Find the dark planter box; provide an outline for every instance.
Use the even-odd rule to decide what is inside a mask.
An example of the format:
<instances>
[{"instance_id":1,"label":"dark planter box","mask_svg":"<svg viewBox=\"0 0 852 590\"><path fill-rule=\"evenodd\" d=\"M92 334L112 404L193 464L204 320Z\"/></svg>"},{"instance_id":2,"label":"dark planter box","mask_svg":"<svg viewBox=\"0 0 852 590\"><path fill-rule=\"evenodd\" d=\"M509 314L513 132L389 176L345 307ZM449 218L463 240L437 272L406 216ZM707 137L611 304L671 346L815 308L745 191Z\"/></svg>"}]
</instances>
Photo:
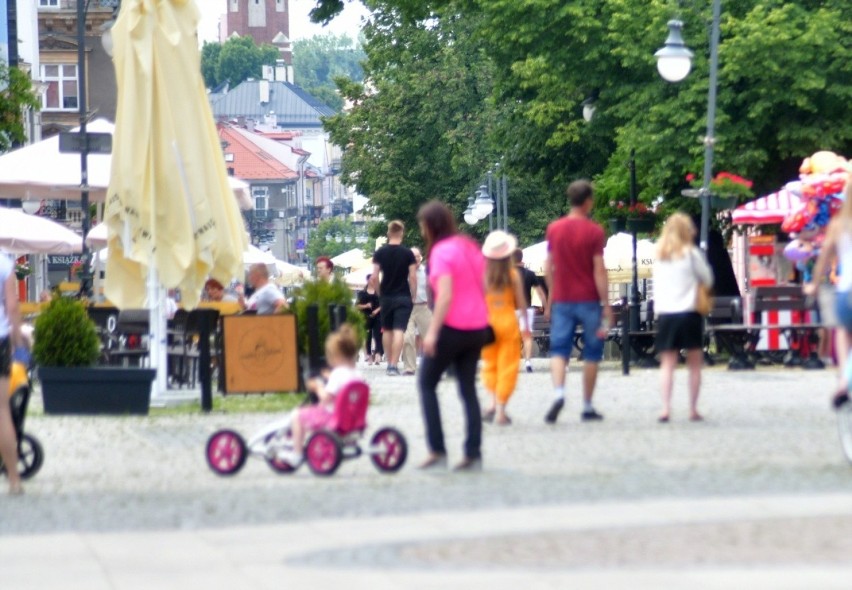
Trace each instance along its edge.
<instances>
[{"instance_id":1,"label":"dark planter box","mask_svg":"<svg viewBox=\"0 0 852 590\"><path fill-rule=\"evenodd\" d=\"M655 225L655 220L651 219L627 219L626 224L627 230L631 232L644 233L649 233L654 231Z\"/></svg>"},{"instance_id":2,"label":"dark planter box","mask_svg":"<svg viewBox=\"0 0 852 590\"><path fill-rule=\"evenodd\" d=\"M155 377L157 370L151 369L108 367L39 367L38 374L41 385L45 414L126 414L147 415L149 411L151 384Z\"/></svg>"}]
</instances>

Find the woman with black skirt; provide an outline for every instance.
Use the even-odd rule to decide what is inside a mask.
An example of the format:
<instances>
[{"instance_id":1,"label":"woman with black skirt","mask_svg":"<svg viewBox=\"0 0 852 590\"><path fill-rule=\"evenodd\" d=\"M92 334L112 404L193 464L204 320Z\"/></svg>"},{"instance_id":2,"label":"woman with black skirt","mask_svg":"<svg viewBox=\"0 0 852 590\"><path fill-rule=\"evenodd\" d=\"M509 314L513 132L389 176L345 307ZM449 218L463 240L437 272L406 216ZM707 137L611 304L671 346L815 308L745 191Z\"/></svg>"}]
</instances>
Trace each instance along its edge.
<instances>
[{"instance_id":1,"label":"woman with black skirt","mask_svg":"<svg viewBox=\"0 0 852 590\"><path fill-rule=\"evenodd\" d=\"M667 219L657 244L657 256L653 269L655 311L658 317L656 347L660 357L660 376L663 410L658 419L659 423L667 423L670 418L674 371L677 364L679 351L685 350L688 373L688 385L690 397L690 421L701 421L702 417L697 410L703 360L703 318L696 310L697 291L700 283L710 288L713 283L713 274L705 259L703 252L694 245L695 227L690 218L682 213L676 213Z\"/></svg>"}]
</instances>

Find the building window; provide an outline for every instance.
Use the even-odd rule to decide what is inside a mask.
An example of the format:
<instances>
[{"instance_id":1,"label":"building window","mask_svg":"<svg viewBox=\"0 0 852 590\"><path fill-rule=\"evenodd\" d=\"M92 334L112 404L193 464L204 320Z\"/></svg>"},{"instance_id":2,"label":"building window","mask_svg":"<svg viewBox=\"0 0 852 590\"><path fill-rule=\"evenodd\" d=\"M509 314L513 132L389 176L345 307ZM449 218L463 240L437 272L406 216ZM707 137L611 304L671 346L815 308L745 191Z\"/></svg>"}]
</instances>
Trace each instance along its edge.
<instances>
[{"instance_id":1,"label":"building window","mask_svg":"<svg viewBox=\"0 0 852 590\"><path fill-rule=\"evenodd\" d=\"M58 8L59 6L59 0L39 0L39 7L52 8Z\"/></svg>"},{"instance_id":2,"label":"building window","mask_svg":"<svg viewBox=\"0 0 852 590\"><path fill-rule=\"evenodd\" d=\"M284 196L285 208L294 208L297 206L296 199L295 185L291 184L282 188L281 191Z\"/></svg>"},{"instance_id":3,"label":"building window","mask_svg":"<svg viewBox=\"0 0 852 590\"><path fill-rule=\"evenodd\" d=\"M285 0L276 0L276 12L285 12Z\"/></svg>"},{"instance_id":4,"label":"building window","mask_svg":"<svg viewBox=\"0 0 852 590\"><path fill-rule=\"evenodd\" d=\"M251 0L248 7L248 27L266 27L266 4L262 3L258 0Z\"/></svg>"},{"instance_id":5,"label":"building window","mask_svg":"<svg viewBox=\"0 0 852 590\"><path fill-rule=\"evenodd\" d=\"M252 195L254 199L255 207L255 211L265 211L269 209L269 202L268 187L254 187L252 190Z\"/></svg>"},{"instance_id":6,"label":"building window","mask_svg":"<svg viewBox=\"0 0 852 590\"><path fill-rule=\"evenodd\" d=\"M42 79L48 86L42 98L42 109L47 110L78 110L78 90L77 65L59 64L42 64L41 69Z\"/></svg>"},{"instance_id":7,"label":"building window","mask_svg":"<svg viewBox=\"0 0 852 590\"><path fill-rule=\"evenodd\" d=\"M231 12L238 12L239 10L239 0L231 0L230 4L230 8Z\"/></svg>"}]
</instances>

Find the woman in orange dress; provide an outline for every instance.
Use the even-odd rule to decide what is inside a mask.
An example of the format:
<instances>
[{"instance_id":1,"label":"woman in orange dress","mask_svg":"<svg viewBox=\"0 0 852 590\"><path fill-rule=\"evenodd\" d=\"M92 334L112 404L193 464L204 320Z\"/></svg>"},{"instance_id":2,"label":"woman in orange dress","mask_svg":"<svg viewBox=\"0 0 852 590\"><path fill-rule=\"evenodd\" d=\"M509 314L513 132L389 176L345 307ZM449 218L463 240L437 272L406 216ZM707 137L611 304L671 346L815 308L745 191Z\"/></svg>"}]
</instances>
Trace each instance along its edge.
<instances>
[{"instance_id":1,"label":"woman in orange dress","mask_svg":"<svg viewBox=\"0 0 852 590\"><path fill-rule=\"evenodd\" d=\"M507 425L512 422L506 413L506 406L515 389L518 376L518 366L521 355L521 332L519 320L525 336L529 336L530 327L527 323L526 305L521 278L514 267L512 256L517 246L517 241L513 236L499 229L488 235L482 247L483 255L487 259L486 276L486 300L490 324L494 332L495 341L482 349L482 380L491 397L491 405L482 416L485 421L493 421L499 425Z\"/></svg>"}]
</instances>

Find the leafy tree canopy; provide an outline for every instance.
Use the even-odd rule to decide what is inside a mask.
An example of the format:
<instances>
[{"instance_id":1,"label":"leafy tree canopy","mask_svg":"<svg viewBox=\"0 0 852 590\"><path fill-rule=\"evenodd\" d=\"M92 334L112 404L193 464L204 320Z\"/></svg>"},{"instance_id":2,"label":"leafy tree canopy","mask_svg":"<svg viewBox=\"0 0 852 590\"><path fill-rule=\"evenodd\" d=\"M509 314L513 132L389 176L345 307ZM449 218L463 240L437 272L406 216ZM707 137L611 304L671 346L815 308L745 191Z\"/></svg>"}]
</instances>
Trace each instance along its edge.
<instances>
[{"instance_id":1,"label":"leafy tree canopy","mask_svg":"<svg viewBox=\"0 0 852 590\"><path fill-rule=\"evenodd\" d=\"M306 256L312 263L317 258L321 256L333 257L359 246L356 241L356 237L363 234L363 230L349 221L336 218L332 218L321 221L311 234L306 246ZM372 239L367 243L374 243Z\"/></svg>"},{"instance_id":2,"label":"leafy tree canopy","mask_svg":"<svg viewBox=\"0 0 852 590\"><path fill-rule=\"evenodd\" d=\"M328 122L334 138L347 147L343 173L367 196L378 213L411 221L419 204L434 195L445 199L461 213L468 194L494 162L502 162L510 177L510 208L525 188L533 197L509 215L518 224L543 212L563 209L562 187L575 177L594 177L601 201L627 197L629 152L635 150L641 200L665 196L667 208L689 205L679 196L687 174L702 171L707 111L710 3L681 3L680 8L664 0L364 0L374 14L366 30L366 85L344 84L341 91L357 105L350 114ZM822 148L852 156L852 121L846 115L852 92L852 22L845 16L846 0L802 0L795 2L740 0L724 3L721 33L714 172L725 170L753 179L757 195L773 190L795 176L802 158ZM668 19L683 19L685 41L695 53L692 73L681 83L669 84L657 75L653 53L663 45ZM340 0L318 0L313 19L328 20L343 5ZM595 119L589 124L582 119L581 101L597 95Z\"/></svg>"},{"instance_id":3,"label":"leafy tree canopy","mask_svg":"<svg viewBox=\"0 0 852 590\"><path fill-rule=\"evenodd\" d=\"M36 109L40 108L40 102L32 90L32 84L29 76L18 68L9 68L5 62L0 61L0 104L0 152L8 151L14 144L23 144L26 140L26 135L23 114L24 107Z\"/></svg>"},{"instance_id":4,"label":"leafy tree canopy","mask_svg":"<svg viewBox=\"0 0 852 590\"><path fill-rule=\"evenodd\" d=\"M375 11L372 21L364 30L366 57L364 65L366 83L340 81L341 93L354 105L350 111L331 118L326 123L334 142L344 146L343 179L369 197L373 212L390 219L402 219L409 228L417 228L415 217L419 206L430 199L438 198L448 203L461 218L469 197L484 180L489 169L497 174L501 157L488 137L506 108L491 101L493 86L492 64L473 35L475 21L469 18L449 18L423 22L403 18L397 10ZM541 218L555 214L549 201L541 199L541 187L532 180L509 177L511 229L534 240L542 234ZM481 235L487 231L487 221L464 230ZM546 214L538 213L545 206ZM408 232L415 239L416 232Z\"/></svg>"},{"instance_id":5,"label":"leafy tree canopy","mask_svg":"<svg viewBox=\"0 0 852 590\"><path fill-rule=\"evenodd\" d=\"M293 42L293 62L295 83L331 107L338 111L343 107L343 99L337 91L335 79L342 78L360 82L363 78L363 71L360 64L366 56L359 44L346 35L327 34Z\"/></svg>"},{"instance_id":6,"label":"leafy tree canopy","mask_svg":"<svg viewBox=\"0 0 852 590\"><path fill-rule=\"evenodd\" d=\"M244 37L232 37L222 44L208 42L203 45L201 55L201 68L205 83L208 88L213 88L224 82L228 82L232 88L249 78L261 78L263 65L274 65L279 55L279 50L270 44L257 45L252 37Z\"/></svg>"}]
</instances>

